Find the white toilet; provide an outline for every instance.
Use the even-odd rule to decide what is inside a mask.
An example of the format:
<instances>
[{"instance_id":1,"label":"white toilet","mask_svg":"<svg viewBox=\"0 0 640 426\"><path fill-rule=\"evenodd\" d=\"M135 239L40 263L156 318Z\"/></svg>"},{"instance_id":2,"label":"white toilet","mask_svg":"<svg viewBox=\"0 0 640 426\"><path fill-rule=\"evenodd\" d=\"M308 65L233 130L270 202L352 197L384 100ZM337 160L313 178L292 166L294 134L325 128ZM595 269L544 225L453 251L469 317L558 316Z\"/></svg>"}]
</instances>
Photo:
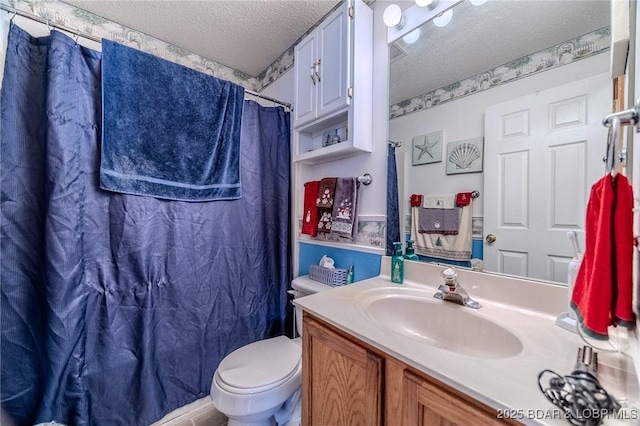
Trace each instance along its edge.
<instances>
[{"instance_id":1,"label":"white toilet","mask_svg":"<svg viewBox=\"0 0 640 426\"><path fill-rule=\"evenodd\" d=\"M291 426L298 425L300 420L301 359L301 338L291 339L284 336L280 336L255 342L242 347L229 354L222 360L214 374L210 393L214 406L229 419L228 426L271 426L275 424ZM293 279L291 293L296 298L330 289L333 287L311 280L306 276ZM296 330L301 335L302 330L301 309L295 308Z\"/></svg>"}]
</instances>

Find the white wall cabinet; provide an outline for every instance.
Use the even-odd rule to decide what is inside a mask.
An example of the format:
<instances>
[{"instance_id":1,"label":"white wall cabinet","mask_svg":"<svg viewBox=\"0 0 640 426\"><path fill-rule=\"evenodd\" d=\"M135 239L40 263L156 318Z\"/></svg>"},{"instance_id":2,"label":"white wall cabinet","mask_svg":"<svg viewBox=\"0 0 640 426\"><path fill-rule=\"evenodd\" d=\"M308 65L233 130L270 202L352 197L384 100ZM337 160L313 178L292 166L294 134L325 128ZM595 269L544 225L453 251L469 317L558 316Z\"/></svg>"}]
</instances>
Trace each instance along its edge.
<instances>
[{"instance_id":1,"label":"white wall cabinet","mask_svg":"<svg viewBox=\"0 0 640 426\"><path fill-rule=\"evenodd\" d=\"M363 152L372 152L372 108L373 40L373 11L360 0L349 0L335 10L295 47L294 98L294 160L308 164L316 164L329 161Z\"/></svg>"},{"instance_id":2,"label":"white wall cabinet","mask_svg":"<svg viewBox=\"0 0 640 426\"><path fill-rule=\"evenodd\" d=\"M348 4L346 3L328 17L310 34L295 47L295 75L296 92L295 127L299 126L325 116L349 104L350 98L347 93L350 82L348 70L348 43L350 26Z\"/></svg>"}]
</instances>

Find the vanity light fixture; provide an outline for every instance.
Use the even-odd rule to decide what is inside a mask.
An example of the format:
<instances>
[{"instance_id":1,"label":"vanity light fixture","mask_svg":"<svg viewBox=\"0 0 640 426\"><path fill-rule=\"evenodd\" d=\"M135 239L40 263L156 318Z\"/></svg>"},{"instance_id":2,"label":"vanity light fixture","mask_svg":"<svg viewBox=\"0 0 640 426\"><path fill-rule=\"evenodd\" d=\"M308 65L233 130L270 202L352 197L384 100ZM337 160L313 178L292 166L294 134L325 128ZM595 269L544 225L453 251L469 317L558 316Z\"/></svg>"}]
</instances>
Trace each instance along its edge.
<instances>
[{"instance_id":1,"label":"vanity light fixture","mask_svg":"<svg viewBox=\"0 0 640 426\"><path fill-rule=\"evenodd\" d=\"M454 10L450 9L440 14L435 18L433 20L434 25L438 27L443 27L447 25L451 20L452 19L453 11Z\"/></svg>"},{"instance_id":2,"label":"vanity light fixture","mask_svg":"<svg viewBox=\"0 0 640 426\"><path fill-rule=\"evenodd\" d=\"M438 2L438 0L415 0L416 5L420 7L428 7L429 9L433 9L437 6ZM479 1L477 0L472 0L475 1Z\"/></svg>"},{"instance_id":3,"label":"vanity light fixture","mask_svg":"<svg viewBox=\"0 0 640 426\"><path fill-rule=\"evenodd\" d=\"M420 28L416 28L416 29L409 33L403 37L403 41L408 44L412 44L416 42L419 38L420 34Z\"/></svg>"},{"instance_id":4,"label":"vanity light fixture","mask_svg":"<svg viewBox=\"0 0 640 426\"><path fill-rule=\"evenodd\" d=\"M396 4L390 4L385 10L383 14L383 20L386 26L392 28L399 30L404 26L404 19L401 8Z\"/></svg>"}]
</instances>

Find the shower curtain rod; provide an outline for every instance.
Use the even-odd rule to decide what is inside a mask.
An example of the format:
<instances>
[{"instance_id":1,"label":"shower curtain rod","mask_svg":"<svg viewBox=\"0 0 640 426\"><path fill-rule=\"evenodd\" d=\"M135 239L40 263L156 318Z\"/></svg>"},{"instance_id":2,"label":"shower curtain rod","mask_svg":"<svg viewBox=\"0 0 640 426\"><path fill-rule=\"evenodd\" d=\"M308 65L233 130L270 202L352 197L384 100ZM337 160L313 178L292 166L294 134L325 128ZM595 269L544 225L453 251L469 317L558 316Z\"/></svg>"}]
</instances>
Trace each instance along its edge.
<instances>
[{"instance_id":1,"label":"shower curtain rod","mask_svg":"<svg viewBox=\"0 0 640 426\"><path fill-rule=\"evenodd\" d=\"M0 2L0 9L12 15L11 20L15 15L20 16L46 25L50 28L55 28L70 33L75 34L76 39L79 37L99 43L101 43L101 38L82 32L77 29L74 29L61 24L56 23L27 12L22 11L4 4ZM245 93L268 101L276 103L290 110L292 110L291 104L259 93L251 90L245 89Z\"/></svg>"}]
</instances>

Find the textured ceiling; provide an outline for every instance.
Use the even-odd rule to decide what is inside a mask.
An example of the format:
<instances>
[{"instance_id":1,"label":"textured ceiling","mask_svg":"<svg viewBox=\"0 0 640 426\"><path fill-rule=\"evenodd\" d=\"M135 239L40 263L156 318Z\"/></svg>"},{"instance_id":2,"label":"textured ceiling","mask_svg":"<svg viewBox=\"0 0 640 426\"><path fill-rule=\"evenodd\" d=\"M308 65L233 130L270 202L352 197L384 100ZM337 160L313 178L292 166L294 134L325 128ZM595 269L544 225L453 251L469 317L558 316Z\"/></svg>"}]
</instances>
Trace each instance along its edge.
<instances>
[{"instance_id":1,"label":"textured ceiling","mask_svg":"<svg viewBox=\"0 0 640 426\"><path fill-rule=\"evenodd\" d=\"M466 0L455 7L452 20L447 26L439 28L429 22L421 28L420 40L410 46L400 40L398 44L408 55L393 62L390 69L390 105L445 86L592 31L608 26L610 22L610 0L525 0L489 0L481 6L474 6Z\"/></svg>"},{"instance_id":2,"label":"textured ceiling","mask_svg":"<svg viewBox=\"0 0 640 426\"><path fill-rule=\"evenodd\" d=\"M183 0L67 0L65 2L107 19L175 45L212 60L255 77L269 66L336 5L337 0L207 0L201 1Z\"/></svg>"}]
</instances>

